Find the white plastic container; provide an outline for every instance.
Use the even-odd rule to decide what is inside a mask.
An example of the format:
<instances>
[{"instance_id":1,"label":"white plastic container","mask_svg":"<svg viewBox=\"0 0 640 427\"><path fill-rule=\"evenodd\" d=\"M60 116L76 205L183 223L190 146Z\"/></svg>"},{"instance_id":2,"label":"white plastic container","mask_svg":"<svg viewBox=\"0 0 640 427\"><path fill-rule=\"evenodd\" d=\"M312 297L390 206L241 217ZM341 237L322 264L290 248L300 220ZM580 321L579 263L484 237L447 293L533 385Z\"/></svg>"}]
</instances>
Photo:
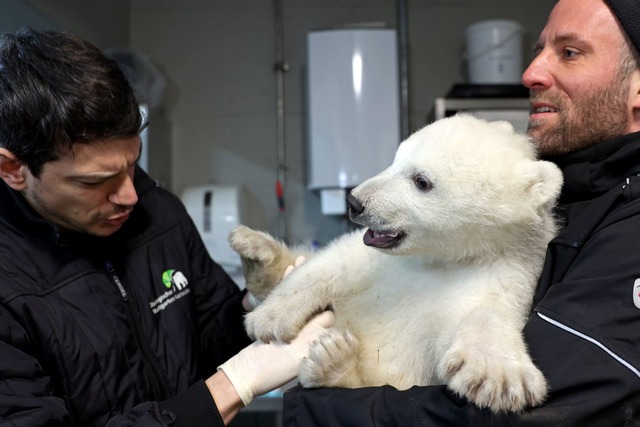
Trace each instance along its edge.
<instances>
[{"instance_id":1,"label":"white plastic container","mask_svg":"<svg viewBox=\"0 0 640 427\"><path fill-rule=\"evenodd\" d=\"M232 250L227 241L229 233L238 225L245 224L247 208L243 189L239 186L225 185L202 185L186 188L182 194L181 199L194 223L210 255L232 278L243 289L245 282L243 275L240 256Z\"/></svg>"},{"instance_id":2,"label":"white plastic container","mask_svg":"<svg viewBox=\"0 0 640 427\"><path fill-rule=\"evenodd\" d=\"M466 56L469 82L473 84L517 84L521 82L522 71L522 28L520 24L514 21L506 20L490 20L476 23L468 27L465 32L466 46Z\"/></svg>"}]
</instances>

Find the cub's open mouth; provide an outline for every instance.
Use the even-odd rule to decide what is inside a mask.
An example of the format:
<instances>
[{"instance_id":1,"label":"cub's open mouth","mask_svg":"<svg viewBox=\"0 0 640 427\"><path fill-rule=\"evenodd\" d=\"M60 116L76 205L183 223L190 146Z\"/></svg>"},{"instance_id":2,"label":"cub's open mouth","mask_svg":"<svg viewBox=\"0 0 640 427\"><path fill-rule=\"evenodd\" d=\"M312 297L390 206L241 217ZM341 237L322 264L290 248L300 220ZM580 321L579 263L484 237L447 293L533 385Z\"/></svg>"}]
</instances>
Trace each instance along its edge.
<instances>
[{"instance_id":1,"label":"cub's open mouth","mask_svg":"<svg viewBox=\"0 0 640 427\"><path fill-rule=\"evenodd\" d=\"M365 245L383 249L390 249L398 246L401 241L405 236L404 232L394 231L375 231L371 229L368 229L363 238L363 241Z\"/></svg>"}]
</instances>

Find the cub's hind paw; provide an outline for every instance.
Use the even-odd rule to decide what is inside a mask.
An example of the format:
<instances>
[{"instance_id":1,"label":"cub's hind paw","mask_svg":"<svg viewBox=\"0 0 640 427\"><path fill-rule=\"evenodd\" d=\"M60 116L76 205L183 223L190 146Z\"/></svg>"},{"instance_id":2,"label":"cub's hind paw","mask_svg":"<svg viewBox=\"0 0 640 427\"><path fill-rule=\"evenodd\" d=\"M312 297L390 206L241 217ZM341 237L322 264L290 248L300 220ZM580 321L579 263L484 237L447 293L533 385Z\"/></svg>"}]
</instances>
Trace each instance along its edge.
<instances>
[{"instance_id":1,"label":"cub's hind paw","mask_svg":"<svg viewBox=\"0 0 640 427\"><path fill-rule=\"evenodd\" d=\"M335 329L329 329L310 345L309 356L302 362L299 373L299 381L306 388L319 387L357 387L359 382L357 372L357 354L358 342L356 337L348 331L341 332Z\"/></svg>"},{"instance_id":2,"label":"cub's hind paw","mask_svg":"<svg viewBox=\"0 0 640 427\"><path fill-rule=\"evenodd\" d=\"M533 363L527 354L516 357L507 357L494 354L488 354L478 349L468 348L449 352L443 363L447 386L459 394L466 397L480 407L490 408L494 412L518 412L528 407L536 406L542 403L546 397L547 389L546 381L543 375Z\"/></svg>"}]
</instances>

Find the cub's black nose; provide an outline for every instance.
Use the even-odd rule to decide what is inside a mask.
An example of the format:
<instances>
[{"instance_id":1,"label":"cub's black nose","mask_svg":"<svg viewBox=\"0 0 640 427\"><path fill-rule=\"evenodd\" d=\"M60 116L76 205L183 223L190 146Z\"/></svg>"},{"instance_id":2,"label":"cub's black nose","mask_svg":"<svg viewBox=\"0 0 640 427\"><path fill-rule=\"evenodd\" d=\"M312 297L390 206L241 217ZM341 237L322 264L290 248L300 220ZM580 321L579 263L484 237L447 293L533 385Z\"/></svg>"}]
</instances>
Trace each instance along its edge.
<instances>
[{"instance_id":1,"label":"cub's black nose","mask_svg":"<svg viewBox=\"0 0 640 427\"><path fill-rule=\"evenodd\" d=\"M364 210L364 206L360 203L358 199L351 194L350 193L347 197L347 203L350 215L357 215L361 214Z\"/></svg>"}]
</instances>

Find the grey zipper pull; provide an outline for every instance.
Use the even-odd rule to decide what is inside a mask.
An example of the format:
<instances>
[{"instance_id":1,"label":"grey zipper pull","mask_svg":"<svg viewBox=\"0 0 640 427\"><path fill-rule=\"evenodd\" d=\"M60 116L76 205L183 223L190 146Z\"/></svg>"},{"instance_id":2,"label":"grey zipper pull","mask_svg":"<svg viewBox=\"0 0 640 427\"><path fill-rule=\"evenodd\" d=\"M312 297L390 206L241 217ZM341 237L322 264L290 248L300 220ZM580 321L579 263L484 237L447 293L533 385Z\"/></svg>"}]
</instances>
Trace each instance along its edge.
<instances>
[{"instance_id":1,"label":"grey zipper pull","mask_svg":"<svg viewBox=\"0 0 640 427\"><path fill-rule=\"evenodd\" d=\"M115 283L119 290L125 302L128 301L128 297L127 293L110 261L106 260L105 259L104 264L104 265L108 273L110 274L113 281Z\"/></svg>"}]
</instances>

